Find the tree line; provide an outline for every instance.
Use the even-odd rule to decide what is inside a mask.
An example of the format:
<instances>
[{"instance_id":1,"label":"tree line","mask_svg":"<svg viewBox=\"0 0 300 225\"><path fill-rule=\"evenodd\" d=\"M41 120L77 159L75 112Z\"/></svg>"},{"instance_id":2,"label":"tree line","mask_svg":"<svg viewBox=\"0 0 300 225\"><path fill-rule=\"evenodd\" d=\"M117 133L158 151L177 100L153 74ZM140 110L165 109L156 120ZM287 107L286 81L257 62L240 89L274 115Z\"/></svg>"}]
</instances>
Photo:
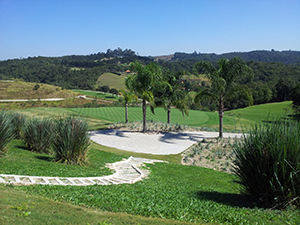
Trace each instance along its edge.
<instances>
[{"instance_id":1,"label":"tree line","mask_svg":"<svg viewBox=\"0 0 300 225\"><path fill-rule=\"evenodd\" d=\"M137 61L145 65L155 62L155 58L140 56L130 49L123 50L119 48L114 50L109 49L105 52L101 52L84 56L82 55L74 55L58 57L31 57L24 59L16 59L0 61L0 79L8 79L15 78L30 82L45 83L54 85L69 89L93 89L97 79L105 72L111 72L119 75L130 68L131 63ZM260 104L277 101L292 100L293 88L300 82L300 69L298 57L299 52L293 51L286 51L282 52L272 51L254 51L247 53L227 53L228 59L234 55L242 56L248 55L247 59L251 59L252 61L244 60L253 71L254 75L253 80L241 80L240 83L248 87L252 93L253 99L253 104ZM205 54L195 52L191 54L177 53L174 56L175 60L169 61L158 60L156 63L160 66L169 70L173 73L197 74L194 70L194 64L200 61L210 61L212 65L217 66L217 61L219 57L225 55ZM188 75L181 77L181 88L185 90L199 92L197 91L211 88L209 82L190 79ZM246 106L245 102L228 99L226 104L229 110ZM203 100L202 105L202 109L211 110L215 110L217 106L212 102ZM285 62L290 64L285 64L282 62L267 62L265 61L278 60L286 56ZM191 102L187 107L196 109L200 107ZM291 63L294 59L295 63Z\"/></svg>"}]
</instances>

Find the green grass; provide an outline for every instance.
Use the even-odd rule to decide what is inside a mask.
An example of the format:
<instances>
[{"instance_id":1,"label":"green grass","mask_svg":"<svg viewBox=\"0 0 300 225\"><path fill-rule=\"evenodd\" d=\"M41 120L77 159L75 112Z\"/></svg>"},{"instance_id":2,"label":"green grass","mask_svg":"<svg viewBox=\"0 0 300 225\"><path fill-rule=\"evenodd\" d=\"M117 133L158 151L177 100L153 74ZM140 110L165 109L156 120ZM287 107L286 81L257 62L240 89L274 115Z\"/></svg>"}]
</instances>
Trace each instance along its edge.
<instances>
[{"instance_id":1,"label":"green grass","mask_svg":"<svg viewBox=\"0 0 300 225\"><path fill-rule=\"evenodd\" d=\"M77 90L73 90L74 92L79 93L83 95L85 95L89 97L95 97L108 100L114 101L118 101L118 100L120 97L113 95L108 93L108 94L96 91L91 91Z\"/></svg>"},{"instance_id":2,"label":"green grass","mask_svg":"<svg viewBox=\"0 0 300 225\"><path fill-rule=\"evenodd\" d=\"M86 117L90 123L90 130L93 130L106 127L108 124L125 121L125 114L124 107L111 107L89 108L62 108L41 107L37 108L31 108L20 110L18 112L33 116L49 116L72 115L80 115ZM235 131L235 125L234 118L229 114L240 114L240 117L237 121L236 116L237 130L250 128L255 123L268 118L277 118L283 115L290 106L292 102L288 101L287 102L273 103L254 106L236 110L226 111L224 117L224 127L225 131ZM174 123L183 124L191 126L210 127L218 130L219 118L217 112L210 112L191 110L189 112L189 116L183 117L180 111L176 109L171 109L171 122ZM155 115L152 114L149 107L147 109L147 120L159 121L166 122L167 118L167 112L162 108L155 108ZM142 121L142 111L141 107L129 107L128 109L129 121Z\"/></svg>"},{"instance_id":3,"label":"green grass","mask_svg":"<svg viewBox=\"0 0 300 225\"><path fill-rule=\"evenodd\" d=\"M278 118L286 113L291 113L292 111L291 107L292 101L286 101L284 102L272 103L257 105L240 109L234 110L229 111L225 112L225 115L232 114L240 114L240 119L239 123L244 126L248 124L253 124L258 122L262 120Z\"/></svg>"},{"instance_id":4,"label":"green grass","mask_svg":"<svg viewBox=\"0 0 300 225\"><path fill-rule=\"evenodd\" d=\"M239 186L234 182L234 176L208 169L198 167L186 166L174 164L156 163L155 165L147 165L152 171L148 179L132 184L104 186L88 186L84 187L68 186L30 186L14 187L17 189L27 190L30 194L38 194L62 202L68 202L80 206L91 207L103 211L128 214L156 218L166 218L180 221L199 222L208 222L238 224L253 224L256 222L259 224L284 224L282 223L297 224L300 222L300 216L299 211L293 210L280 211L272 210L265 210L258 208L248 208L250 200L239 194Z\"/></svg>"},{"instance_id":5,"label":"green grass","mask_svg":"<svg viewBox=\"0 0 300 225\"><path fill-rule=\"evenodd\" d=\"M106 85L110 87L110 88L114 88L118 90L122 89L125 90L126 90L125 81L126 77L117 75L112 73L104 73L97 79L96 84L97 88L99 86L104 86Z\"/></svg>"},{"instance_id":6,"label":"green grass","mask_svg":"<svg viewBox=\"0 0 300 225\"><path fill-rule=\"evenodd\" d=\"M140 220L142 224L169 224L176 224L175 221L158 220L159 218L170 219L178 221L206 223L207 222L219 223L240 224L296 224L300 223L300 211L290 209L285 211L269 210L251 207L251 201L240 194L240 186L235 181L234 175L199 167L187 166L171 163L146 164L151 173L148 179L132 184L101 186L96 185L83 187L69 186L48 186L44 185L24 186L10 186L0 185L1 194L0 211L0 221L9 224L24 221L28 224L32 223L40 224L46 219L42 216L50 216L50 223L64 223L74 224L74 220L68 215L75 215L78 211L78 215L89 214L90 218L86 217L85 223L95 223L98 217L100 223L105 220L114 224L120 224L124 221L131 220L130 224L137 224ZM11 143L7 156L0 160L1 173L14 173L29 175L68 176L99 176L111 173L108 169L102 167L108 162L118 161L129 156L129 152L122 151L101 146L93 143L88 155L90 163L85 167L61 164L49 161L50 156L33 153L26 150L22 141L16 140ZM173 156L165 156L167 160ZM158 159L162 156L154 156ZM39 197L38 194L47 198ZM137 157L143 154L136 154Z\"/></svg>"},{"instance_id":7,"label":"green grass","mask_svg":"<svg viewBox=\"0 0 300 225\"><path fill-rule=\"evenodd\" d=\"M108 151L99 151L99 149L91 147L88 154L88 163L86 166L66 165L68 164L56 163L54 161L54 156L43 154L34 153L27 150L25 145L23 141L19 140L15 140L9 144L9 151L7 156L0 158L0 173L5 174L33 175L40 176L64 176L68 177L72 176L81 177L98 176L107 175L112 173L109 169L104 167L106 163L110 163L121 160L123 156L112 153Z\"/></svg>"},{"instance_id":8,"label":"green grass","mask_svg":"<svg viewBox=\"0 0 300 225\"><path fill-rule=\"evenodd\" d=\"M82 207L69 204L68 203L55 201L45 197L27 193L26 191L18 190L11 186L6 186L0 185L0 224L24 224L28 225L45 224L51 225L62 224L70 224L74 225L91 224L103 225L116 224L120 225L124 224L128 225L129 224L157 225L164 224L170 225L191 224L191 223L155 218L148 218L139 216L135 216L123 213L115 213L103 211L92 208Z\"/></svg>"}]
</instances>

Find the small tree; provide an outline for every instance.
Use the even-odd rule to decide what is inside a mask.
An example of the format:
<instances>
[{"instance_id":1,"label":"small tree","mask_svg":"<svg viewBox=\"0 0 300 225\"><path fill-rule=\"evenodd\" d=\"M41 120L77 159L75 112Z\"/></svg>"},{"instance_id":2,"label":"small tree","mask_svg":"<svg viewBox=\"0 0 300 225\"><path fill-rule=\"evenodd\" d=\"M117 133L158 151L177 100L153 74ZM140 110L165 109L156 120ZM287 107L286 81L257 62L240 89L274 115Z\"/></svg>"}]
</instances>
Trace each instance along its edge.
<instances>
[{"instance_id":1,"label":"small tree","mask_svg":"<svg viewBox=\"0 0 300 225\"><path fill-rule=\"evenodd\" d=\"M118 95L119 93L119 91L117 89L113 88L112 87L109 91L109 93L113 94L114 95Z\"/></svg>"},{"instance_id":2,"label":"small tree","mask_svg":"<svg viewBox=\"0 0 300 225\"><path fill-rule=\"evenodd\" d=\"M125 104L125 123L128 123L128 103L132 101L132 100L136 100L138 99L137 97L134 93L130 92L125 92L124 90L120 90L120 94L121 94L124 100Z\"/></svg>"},{"instance_id":3,"label":"small tree","mask_svg":"<svg viewBox=\"0 0 300 225\"><path fill-rule=\"evenodd\" d=\"M158 83L155 87L155 96L157 99L167 112L167 123L171 123L171 106L173 106L181 111L183 116L188 114L187 99L188 97L187 92L181 89L181 79L184 73L180 72L176 73L171 73L171 71L165 68L163 68L162 77L162 81Z\"/></svg>"},{"instance_id":4,"label":"small tree","mask_svg":"<svg viewBox=\"0 0 300 225\"><path fill-rule=\"evenodd\" d=\"M40 85L38 84L36 84L33 89L34 90L38 90L40 87Z\"/></svg>"},{"instance_id":5,"label":"small tree","mask_svg":"<svg viewBox=\"0 0 300 225\"><path fill-rule=\"evenodd\" d=\"M109 86L105 85L103 87L102 85L99 89L99 91L107 93L107 91L108 93L110 89Z\"/></svg>"}]
</instances>

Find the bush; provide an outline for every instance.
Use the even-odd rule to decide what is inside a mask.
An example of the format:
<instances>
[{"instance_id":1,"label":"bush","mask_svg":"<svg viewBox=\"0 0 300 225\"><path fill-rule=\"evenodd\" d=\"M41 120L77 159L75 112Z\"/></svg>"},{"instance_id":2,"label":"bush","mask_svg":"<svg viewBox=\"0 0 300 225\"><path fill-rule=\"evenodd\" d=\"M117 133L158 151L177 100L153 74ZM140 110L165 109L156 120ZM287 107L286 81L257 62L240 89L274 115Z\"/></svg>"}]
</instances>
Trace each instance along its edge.
<instances>
[{"instance_id":1,"label":"bush","mask_svg":"<svg viewBox=\"0 0 300 225\"><path fill-rule=\"evenodd\" d=\"M9 142L14 138L14 128L12 125L12 115L9 111L3 110L1 110L0 113L0 156L2 156L4 155L6 151L6 147Z\"/></svg>"},{"instance_id":2,"label":"bush","mask_svg":"<svg viewBox=\"0 0 300 225\"><path fill-rule=\"evenodd\" d=\"M53 142L53 149L55 153L55 157L57 161L63 162L69 164L81 165L85 163L86 159L86 155L88 150L89 145L88 126L87 122L86 122L80 118L70 117L60 118L56 120L55 135Z\"/></svg>"},{"instance_id":3,"label":"bush","mask_svg":"<svg viewBox=\"0 0 300 225\"><path fill-rule=\"evenodd\" d=\"M54 124L53 120L48 118L41 119L37 118L33 118L28 120L25 124L23 134L23 138L28 148L32 151L39 153L50 153L51 151L51 146L53 138Z\"/></svg>"},{"instance_id":4,"label":"bush","mask_svg":"<svg viewBox=\"0 0 300 225\"><path fill-rule=\"evenodd\" d=\"M113 88L109 90L109 94L110 93L117 96L119 93L119 91L117 89Z\"/></svg>"},{"instance_id":5,"label":"bush","mask_svg":"<svg viewBox=\"0 0 300 225\"><path fill-rule=\"evenodd\" d=\"M245 194L249 194L261 200L266 206L270 206L278 208L283 208L291 204L300 206L300 133L299 124L286 120L273 123L255 125L248 135L244 135L242 142L235 145L234 150L236 157L234 164L234 172L239 179L238 181L242 186L242 190Z\"/></svg>"},{"instance_id":6,"label":"bush","mask_svg":"<svg viewBox=\"0 0 300 225\"><path fill-rule=\"evenodd\" d=\"M38 84L36 84L33 89L34 90L38 90L40 87L40 85Z\"/></svg>"}]
</instances>

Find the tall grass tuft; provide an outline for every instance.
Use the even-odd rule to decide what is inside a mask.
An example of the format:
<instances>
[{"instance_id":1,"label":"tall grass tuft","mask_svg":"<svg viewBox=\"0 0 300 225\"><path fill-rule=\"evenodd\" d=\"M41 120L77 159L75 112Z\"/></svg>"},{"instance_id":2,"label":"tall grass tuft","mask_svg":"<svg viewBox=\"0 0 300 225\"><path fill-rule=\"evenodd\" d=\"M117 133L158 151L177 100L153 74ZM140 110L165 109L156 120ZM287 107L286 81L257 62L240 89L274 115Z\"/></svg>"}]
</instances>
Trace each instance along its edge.
<instances>
[{"instance_id":1,"label":"tall grass tuft","mask_svg":"<svg viewBox=\"0 0 300 225\"><path fill-rule=\"evenodd\" d=\"M288 120L283 121L278 121L274 123L262 123L255 125L248 135L244 135L243 141L235 145L234 150L236 157L234 164L234 173L238 176L238 181L242 186L242 190L245 194L249 194L259 199L267 206L277 208L285 208L286 206L293 205L300 207L300 133L299 124Z\"/></svg>"},{"instance_id":2,"label":"tall grass tuft","mask_svg":"<svg viewBox=\"0 0 300 225\"><path fill-rule=\"evenodd\" d=\"M12 125L12 115L9 111L3 110L1 110L0 113L0 156L1 156L5 155L6 151L6 147L9 142L14 138L14 128Z\"/></svg>"},{"instance_id":3,"label":"tall grass tuft","mask_svg":"<svg viewBox=\"0 0 300 225\"><path fill-rule=\"evenodd\" d=\"M89 145L88 126L87 122L80 118L72 117L68 117L64 118L60 118L56 120L55 137L53 141L53 148L55 155L56 160L64 163L71 164L80 165L84 164L86 160L86 156L88 149Z\"/></svg>"},{"instance_id":4,"label":"tall grass tuft","mask_svg":"<svg viewBox=\"0 0 300 225\"><path fill-rule=\"evenodd\" d=\"M36 118L31 118L33 119L28 119L26 123L25 124L23 131L23 138L28 148L32 151L39 153L50 153L51 151L51 146L53 138L54 124L53 120L48 118L42 118L44 119Z\"/></svg>"},{"instance_id":5,"label":"tall grass tuft","mask_svg":"<svg viewBox=\"0 0 300 225\"><path fill-rule=\"evenodd\" d=\"M21 134L25 125L26 120L26 116L22 114L16 113L12 113L12 125L14 128L14 132L15 138L20 139L22 138L22 135Z\"/></svg>"}]
</instances>

